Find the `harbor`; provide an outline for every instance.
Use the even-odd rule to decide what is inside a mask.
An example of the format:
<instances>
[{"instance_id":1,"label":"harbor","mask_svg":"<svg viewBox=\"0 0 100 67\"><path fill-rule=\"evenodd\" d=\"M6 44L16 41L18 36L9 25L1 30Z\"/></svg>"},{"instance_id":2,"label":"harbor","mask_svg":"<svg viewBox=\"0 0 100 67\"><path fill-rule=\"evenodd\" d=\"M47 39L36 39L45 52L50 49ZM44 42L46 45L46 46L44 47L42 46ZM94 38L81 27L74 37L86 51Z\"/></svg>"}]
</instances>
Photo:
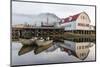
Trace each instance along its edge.
<instances>
[{"instance_id":1,"label":"harbor","mask_svg":"<svg viewBox=\"0 0 100 67\"><path fill-rule=\"evenodd\" d=\"M95 44L93 43L90 44L93 45L90 49L89 47L90 51L89 54L85 60L81 60L76 57L75 57L71 55L69 57L68 53L67 53L63 51L62 52L60 48L57 48L57 45L56 48L53 50L50 49L54 47L53 46L47 50L46 50L41 53L40 53L37 55L34 54L34 50L30 50L32 51L26 53L23 55L19 56L18 53L22 47L23 46L22 43L16 42L12 42L12 51L13 49L12 54L12 62L13 60L12 64L15 65L19 65L34 64L38 64L49 63L53 63L68 62L77 62L81 61L79 62L86 61L94 61L95 59ZM84 41L83 44L86 44ZM87 42L88 44L91 42ZM72 41L71 43L73 43ZM81 43L82 45L82 42Z\"/></svg>"},{"instance_id":2,"label":"harbor","mask_svg":"<svg viewBox=\"0 0 100 67\"><path fill-rule=\"evenodd\" d=\"M72 9L69 11L64 8L63 9L67 11L58 10L60 11L57 10L53 12L51 11L56 9L53 7L51 8L54 8L50 10L50 12L48 8L45 12L43 9L43 12L39 11L36 11L32 10L32 14L30 11L28 15L27 11L24 15L23 13L25 12L21 12L20 14L15 10L13 15L11 31L12 45L11 44L12 54L12 66L23 65L27 65L31 64L35 65L40 64L59 63L76 62L93 61L97 60L96 59L95 57L96 39L96 28L94 19L95 18L91 19L91 14L94 14L89 12L88 12L80 8L81 10L74 12L76 13L72 12L71 13ZM76 7L78 8L72 8L76 10L80 7ZM32 5L33 9L35 8ZM58 6L60 7L62 6ZM59 8L61 9L63 8ZM40 10L42 10L41 8ZM93 15L92 17L94 17ZM35 13L36 12L38 13Z\"/></svg>"},{"instance_id":3,"label":"harbor","mask_svg":"<svg viewBox=\"0 0 100 67\"><path fill-rule=\"evenodd\" d=\"M34 26L27 24L20 24L12 26L12 41L16 42L16 41L22 44L22 46L18 53L19 56L21 56L28 53L28 52L33 51L34 54L37 55L42 53L43 52L47 51L47 53L50 52L54 51L58 48L60 48L61 51L64 52L68 53L69 57L71 55L81 60L85 60L88 56L90 52L90 48L95 45L91 45L91 43L95 44L96 42L96 35L95 26L90 25L90 20L88 16L85 12L81 12L81 13L71 16L67 18L61 19L63 20L56 24L55 22L53 25L49 25L48 23L50 19L47 16L47 22L46 20L47 24L46 25L42 22L41 21L41 26ZM48 13L46 14L50 15L52 14ZM88 20L84 19L85 18L88 18ZM85 17L83 18L80 17ZM58 44L60 45L57 45Z\"/></svg>"}]
</instances>

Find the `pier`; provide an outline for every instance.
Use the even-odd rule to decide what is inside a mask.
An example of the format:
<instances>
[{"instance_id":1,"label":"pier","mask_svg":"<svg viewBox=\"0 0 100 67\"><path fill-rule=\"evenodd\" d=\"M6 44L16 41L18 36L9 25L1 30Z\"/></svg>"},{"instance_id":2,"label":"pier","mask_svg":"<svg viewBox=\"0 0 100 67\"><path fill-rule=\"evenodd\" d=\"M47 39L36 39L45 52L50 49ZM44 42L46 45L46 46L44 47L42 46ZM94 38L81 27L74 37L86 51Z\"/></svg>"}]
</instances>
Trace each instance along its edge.
<instances>
[{"instance_id":1,"label":"pier","mask_svg":"<svg viewBox=\"0 0 100 67\"><path fill-rule=\"evenodd\" d=\"M50 39L57 37L55 36L59 37L63 37L62 36L64 32L63 28L59 28L49 27L35 27L33 28L12 28L12 39L17 39L22 38L29 39L33 37L36 37L41 38L42 37L44 39L48 37L52 38Z\"/></svg>"},{"instance_id":2,"label":"pier","mask_svg":"<svg viewBox=\"0 0 100 67\"><path fill-rule=\"evenodd\" d=\"M19 40L19 38L29 39L33 37L36 37L40 39L40 38L47 39L47 38L52 39L67 39L80 37L84 37L87 38L85 37L90 38L95 38L95 34L96 34L95 30L68 30L66 31L62 28L48 27L32 27L28 28L30 27L19 28L13 27L12 30L12 40Z\"/></svg>"}]
</instances>

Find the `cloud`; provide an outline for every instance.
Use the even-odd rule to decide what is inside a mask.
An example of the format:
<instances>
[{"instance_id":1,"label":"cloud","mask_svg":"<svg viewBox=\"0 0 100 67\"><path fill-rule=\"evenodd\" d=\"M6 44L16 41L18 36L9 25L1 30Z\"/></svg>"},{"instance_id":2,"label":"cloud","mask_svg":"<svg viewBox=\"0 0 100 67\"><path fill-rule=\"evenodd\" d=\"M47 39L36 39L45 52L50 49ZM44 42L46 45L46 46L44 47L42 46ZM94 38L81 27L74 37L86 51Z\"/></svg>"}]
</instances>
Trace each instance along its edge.
<instances>
[{"instance_id":1,"label":"cloud","mask_svg":"<svg viewBox=\"0 0 100 67\"><path fill-rule=\"evenodd\" d=\"M71 5L67 5L53 4L35 3L21 2L12 2L12 12L15 13L22 14L23 16L27 15L28 17L32 15L37 15L41 13L52 13L56 15L61 18L64 18L69 16L72 15L85 11L89 16L92 22L90 23L93 25L95 25L95 7L91 6L85 6ZM13 21L15 19L14 17ZM14 21L13 23L15 23Z\"/></svg>"}]
</instances>

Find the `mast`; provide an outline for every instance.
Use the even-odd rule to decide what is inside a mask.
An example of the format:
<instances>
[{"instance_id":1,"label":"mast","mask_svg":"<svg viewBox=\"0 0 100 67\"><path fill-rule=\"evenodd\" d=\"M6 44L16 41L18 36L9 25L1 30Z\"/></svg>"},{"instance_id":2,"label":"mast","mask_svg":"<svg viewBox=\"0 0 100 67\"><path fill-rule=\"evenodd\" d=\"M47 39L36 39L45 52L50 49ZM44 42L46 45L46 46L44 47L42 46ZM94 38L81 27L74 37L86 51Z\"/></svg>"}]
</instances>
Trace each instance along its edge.
<instances>
[{"instance_id":1,"label":"mast","mask_svg":"<svg viewBox=\"0 0 100 67\"><path fill-rule=\"evenodd\" d=\"M48 15L47 17L47 25L48 23Z\"/></svg>"}]
</instances>

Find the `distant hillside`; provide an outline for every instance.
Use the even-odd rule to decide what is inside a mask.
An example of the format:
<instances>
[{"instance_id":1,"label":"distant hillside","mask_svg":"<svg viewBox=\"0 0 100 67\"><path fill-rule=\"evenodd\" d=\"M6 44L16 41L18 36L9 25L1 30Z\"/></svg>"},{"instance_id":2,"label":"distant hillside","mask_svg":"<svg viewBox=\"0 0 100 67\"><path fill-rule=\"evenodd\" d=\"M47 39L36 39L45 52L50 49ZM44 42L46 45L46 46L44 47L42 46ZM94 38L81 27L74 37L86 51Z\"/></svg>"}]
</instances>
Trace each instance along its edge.
<instances>
[{"instance_id":1,"label":"distant hillside","mask_svg":"<svg viewBox=\"0 0 100 67\"><path fill-rule=\"evenodd\" d=\"M26 23L38 26L41 26L41 21L45 26L46 24L53 25L55 23L56 23L60 22L60 18L55 15L56 14L50 13L42 13L37 15L32 15L18 14L13 14L12 19L13 23L11 24L22 24Z\"/></svg>"}]
</instances>

